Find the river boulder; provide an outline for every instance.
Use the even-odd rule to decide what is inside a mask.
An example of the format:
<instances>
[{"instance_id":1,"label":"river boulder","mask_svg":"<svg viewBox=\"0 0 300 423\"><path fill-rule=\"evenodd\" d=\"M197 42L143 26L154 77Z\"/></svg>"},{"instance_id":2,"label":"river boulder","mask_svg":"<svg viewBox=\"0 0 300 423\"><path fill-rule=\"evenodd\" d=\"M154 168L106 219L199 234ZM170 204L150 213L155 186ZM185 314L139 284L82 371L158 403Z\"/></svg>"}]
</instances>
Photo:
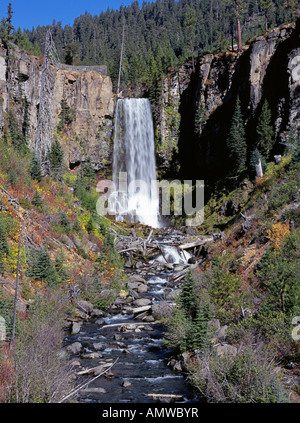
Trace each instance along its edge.
<instances>
[{"instance_id":1,"label":"river boulder","mask_svg":"<svg viewBox=\"0 0 300 423\"><path fill-rule=\"evenodd\" d=\"M159 301L161 302L152 304L152 315L154 318L159 320L163 318L170 317L171 313L172 314L175 307L175 304L173 303L169 303L165 301Z\"/></svg>"},{"instance_id":2,"label":"river boulder","mask_svg":"<svg viewBox=\"0 0 300 423\"><path fill-rule=\"evenodd\" d=\"M71 354L79 354L81 352L82 348L83 348L81 343L80 342L76 342L71 344L67 347L67 351Z\"/></svg>"}]
</instances>

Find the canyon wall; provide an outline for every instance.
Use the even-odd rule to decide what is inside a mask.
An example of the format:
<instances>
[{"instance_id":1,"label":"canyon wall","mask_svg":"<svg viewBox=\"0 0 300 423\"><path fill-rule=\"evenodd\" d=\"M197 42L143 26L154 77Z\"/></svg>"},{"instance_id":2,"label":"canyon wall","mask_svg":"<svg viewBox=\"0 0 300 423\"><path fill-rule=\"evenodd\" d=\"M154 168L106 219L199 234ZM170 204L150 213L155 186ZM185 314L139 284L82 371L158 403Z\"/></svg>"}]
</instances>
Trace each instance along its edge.
<instances>
[{"instance_id":1,"label":"canyon wall","mask_svg":"<svg viewBox=\"0 0 300 423\"><path fill-rule=\"evenodd\" d=\"M256 137L257 123L265 98L270 105L276 140L274 154L283 150L282 142L291 125L300 131L300 21L296 24L286 25L250 40L241 52L229 52L205 55L199 58L195 73L191 72L191 63L172 71L165 79L160 128L162 141L158 149L158 160L164 169L173 169L175 174L180 170L183 177L194 178L219 178L226 174L226 141L237 97L239 97L245 122L248 148L250 152ZM174 133L174 126L169 113L179 117L177 121L178 131Z\"/></svg>"},{"instance_id":2,"label":"canyon wall","mask_svg":"<svg viewBox=\"0 0 300 423\"><path fill-rule=\"evenodd\" d=\"M52 99L52 107L54 118L54 129L64 149L66 163L72 167L90 158L96 170L110 166L112 158L112 143L111 138L114 107L114 99L111 79L106 74L106 66L76 67L61 65L57 69L52 66L50 71L53 78L50 95ZM14 46L9 49L9 57L3 44L0 48L0 128L3 133L5 118L10 109L17 116L19 127L26 127L26 134L31 150L35 147L40 97L41 74L43 61L43 57L36 57ZM63 106L68 109L63 111L71 116L64 125L59 126L61 119Z\"/></svg>"},{"instance_id":3,"label":"canyon wall","mask_svg":"<svg viewBox=\"0 0 300 423\"><path fill-rule=\"evenodd\" d=\"M245 122L249 156L256 137L256 126L263 104L266 98L271 108L276 140L274 154L283 151L282 141L291 125L300 131L300 20L295 24L285 25L249 41L242 52L226 52L215 54L207 54L198 58L195 73L190 62L169 70L164 80L162 98L159 108L159 119L155 127L157 164L160 177L177 177L197 179L220 178L227 174L226 141L237 97L239 97ZM64 149L66 164L72 168L90 158L95 170L105 170L110 173L112 164L113 122L115 103L111 79L107 76L105 66L79 67L62 65L50 68L54 79L49 94L52 99L55 131ZM7 115L10 109L18 119L19 127L25 131L31 149L35 148L40 96L40 86L43 58L33 56L15 46L11 47L8 55L7 49L0 43L0 132L4 130ZM62 122L62 112L69 114L66 122Z\"/></svg>"}]
</instances>

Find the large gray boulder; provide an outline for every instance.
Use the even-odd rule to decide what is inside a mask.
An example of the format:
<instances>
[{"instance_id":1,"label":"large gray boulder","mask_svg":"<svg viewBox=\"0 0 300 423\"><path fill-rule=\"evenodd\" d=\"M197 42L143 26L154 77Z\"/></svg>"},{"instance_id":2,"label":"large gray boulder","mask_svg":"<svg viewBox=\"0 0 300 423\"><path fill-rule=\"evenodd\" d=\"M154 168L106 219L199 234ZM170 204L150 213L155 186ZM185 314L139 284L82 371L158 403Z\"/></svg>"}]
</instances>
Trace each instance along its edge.
<instances>
[{"instance_id":1,"label":"large gray boulder","mask_svg":"<svg viewBox=\"0 0 300 423\"><path fill-rule=\"evenodd\" d=\"M83 348L81 343L80 342L76 342L72 344L71 344L67 347L67 351L71 354L79 354L81 352L82 348Z\"/></svg>"},{"instance_id":2,"label":"large gray boulder","mask_svg":"<svg viewBox=\"0 0 300 423\"><path fill-rule=\"evenodd\" d=\"M169 303L165 301L159 301L161 302L152 304L152 316L156 319L160 320L164 318L170 317L175 307L175 304L173 303Z\"/></svg>"}]
</instances>

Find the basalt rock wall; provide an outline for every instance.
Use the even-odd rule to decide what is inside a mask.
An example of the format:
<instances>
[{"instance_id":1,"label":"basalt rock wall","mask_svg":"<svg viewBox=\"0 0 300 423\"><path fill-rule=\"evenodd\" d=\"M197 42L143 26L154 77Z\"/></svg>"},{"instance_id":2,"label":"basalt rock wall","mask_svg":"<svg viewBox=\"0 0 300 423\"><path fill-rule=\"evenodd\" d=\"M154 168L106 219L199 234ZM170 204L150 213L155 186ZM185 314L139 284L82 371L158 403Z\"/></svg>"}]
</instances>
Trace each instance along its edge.
<instances>
[{"instance_id":1,"label":"basalt rock wall","mask_svg":"<svg viewBox=\"0 0 300 423\"><path fill-rule=\"evenodd\" d=\"M110 166L112 158L112 145L111 136L113 124L114 102L111 78L106 75L106 66L78 67L60 65L56 67L51 66L50 71L54 81L51 86L51 93L46 93L52 97L52 110L54 118L54 131L58 137L64 150L66 163L72 167L90 158L96 170ZM43 61L43 57L36 57L22 50L16 46L10 46L8 55L7 48L1 43L0 48L0 128L3 133L8 111L12 110L18 121L19 127L25 131L31 149L35 149L41 86L41 76ZM67 108L70 118L58 130L61 120L63 104Z\"/></svg>"},{"instance_id":2,"label":"basalt rock wall","mask_svg":"<svg viewBox=\"0 0 300 423\"><path fill-rule=\"evenodd\" d=\"M245 123L249 156L257 137L256 130L258 120L264 101L267 100L271 109L276 141L273 154L283 152L283 142L289 128L293 126L300 132L300 21L297 23L283 26L249 41L242 52L229 52L205 55L199 58L194 73L192 71L190 63L171 72L165 79L160 127L162 141L158 149L158 160L165 169L173 169L177 173L179 167L183 178L204 179L213 179L223 177L229 169L226 167L227 159L226 142L237 97L240 99ZM170 124L170 110L177 119L178 132L174 132L174 125ZM200 107L197 124L196 114Z\"/></svg>"}]
</instances>

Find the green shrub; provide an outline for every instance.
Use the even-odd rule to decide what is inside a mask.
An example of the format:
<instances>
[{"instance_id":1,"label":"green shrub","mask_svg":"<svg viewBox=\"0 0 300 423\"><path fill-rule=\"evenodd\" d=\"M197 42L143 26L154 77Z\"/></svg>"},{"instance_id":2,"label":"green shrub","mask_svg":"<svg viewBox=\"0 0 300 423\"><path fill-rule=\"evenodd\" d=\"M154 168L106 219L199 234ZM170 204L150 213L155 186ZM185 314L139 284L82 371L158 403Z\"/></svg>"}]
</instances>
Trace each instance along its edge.
<instances>
[{"instance_id":1,"label":"green shrub","mask_svg":"<svg viewBox=\"0 0 300 423\"><path fill-rule=\"evenodd\" d=\"M31 277L35 280L45 282L51 287L58 285L59 281L58 275L54 265L51 260L48 253L45 249L40 250L31 250L30 255L28 262L27 276Z\"/></svg>"},{"instance_id":2,"label":"green shrub","mask_svg":"<svg viewBox=\"0 0 300 423\"><path fill-rule=\"evenodd\" d=\"M208 327L208 322L212 317L212 310L209 302L209 298L207 290L202 280L198 280L190 268L186 275L184 284L177 302L178 307L174 312L172 316L167 323L168 330L165 336L167 346L177 349L182 352L189 350L199 350L203 352L211 347L211 340L212 334Z\"/></svg>"},{"instance_id":3,"label":"green shrub","mask_svg":"<svg viewBox=\"0 0 300 423\"><path fill-rule=\"evenodd\" d=\"M41 212L43 209L44 200L39 192L36 190L33 197L32 201L31 201L34 206L35 206L37 210Z\"/></svg>"},{"instance_id":4,"label":"green shrub","mask_svg":"<svg viewBox=\"0 0 300 423\"><path fill-rule=\"evenodd\" d=\"M283 386L280 375L275 368L274 358L267 349L259 350L249 345L236 355L230 354L218 356L212 352L207 353L203 356L199 356L188 364L188 369L190 373L189 379L192 383L206 399L208 402L217 403L280 403L289 402L288 395Z\"/></svg>"},{"instance_id":5,"label":"green shrub","mask_svg":"<svg viewBox=\"0 0 300 423\"><path fill-rule=\"evenodd\" d=\"M59 214L59 223L62 228L63 232L67 234L70 233L71 229L71 224L69 219L65 211L61 211Z\"/></svg>"},{"instance_id":6,"label":"green shrub","mask_svg":"<svg viewBox=\"0 0 300 423\"><path fill-rule=\"evenodd\" d=\"M280 250L267 250L262 259L257 269L256 273L261 283L267 294L263 306L263 310L266 314L270 311L281 311L288 315L294 314L299 307L300 289L299 271L300 261L299 251L300 239L300 229L295 229L285 240Z\"/></svg>"},{"instance_id":7,"label":"green shrub","mask_svg":"<svg viewBox=\"0 0 300 423\"><path fill-rule=\"evenodd\" d=\"M224 307L231 303L233 298L237 296L239 288L241 287L241 279L239 275L230 267L232 263L233 258L229 255L225 255L221 257L217 256L213 256L212 265L211 279L210 290L211 301L219 307Z\"/></svg>"},{"instance_id":8,"label":"green shrub","mask_svg":"<svg viewBox=\"0 0 300 423\"><path fill-rule=\"evenodd\" d=\"M32 179L37 181L40 182L41 182L43 174L42 171L41 165L39 159L34 155L31 160L30 169L30 174Z\"/></svg>"}]
</instances>

